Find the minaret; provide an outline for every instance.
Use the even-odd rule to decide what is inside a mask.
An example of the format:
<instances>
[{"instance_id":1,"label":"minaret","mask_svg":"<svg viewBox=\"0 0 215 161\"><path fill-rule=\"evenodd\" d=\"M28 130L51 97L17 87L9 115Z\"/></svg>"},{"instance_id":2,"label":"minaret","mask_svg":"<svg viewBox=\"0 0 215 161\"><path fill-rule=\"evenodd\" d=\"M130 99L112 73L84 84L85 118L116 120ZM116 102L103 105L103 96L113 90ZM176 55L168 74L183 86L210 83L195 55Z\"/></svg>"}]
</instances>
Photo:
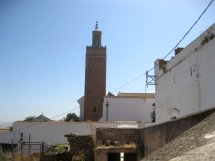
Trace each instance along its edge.
<instances>
[{"instance_id":1,"label":"minaret","mask_svg":"<svg viewBox=\"0 0 215 161\"><path fill-rule=\"evenodd\" d=\"M103 113L103 98L106 94L106 47L101 46L101 38L102 32L98 30L98 22L96 22L95 30L92 33L92 46L87 46L86 49L86 57L85 78L85 85L84 106L84 119L85 121L89 120L93 121L97 121L102 117Z\"/></svg>"}]
</instances>

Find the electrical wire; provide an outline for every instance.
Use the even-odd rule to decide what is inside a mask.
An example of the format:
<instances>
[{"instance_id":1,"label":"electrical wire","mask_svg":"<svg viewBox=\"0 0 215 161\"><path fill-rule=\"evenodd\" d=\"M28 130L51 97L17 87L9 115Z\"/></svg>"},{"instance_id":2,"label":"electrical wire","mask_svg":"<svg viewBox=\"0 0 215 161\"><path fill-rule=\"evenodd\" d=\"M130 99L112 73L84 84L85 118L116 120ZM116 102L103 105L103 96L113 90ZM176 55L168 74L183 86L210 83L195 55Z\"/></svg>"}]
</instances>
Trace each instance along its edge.
<instances>
[{"instance_id":1,"label":"electrical wire","mask_svg":"<svg viewBox=\"0 0 215 161\"><path fill-rule=\"evenodd\" d=\"M9 133L14 133L12 134L17 133L19 133L19 131L33 126L40 124L42 122L34 122L33 124L29 123L30 124L21 128L19 128L15 130L10 131L7 133L1 134L0 133L0 137L6 135L10 134ZM51 118L49 119L53 119L66 114L76 110L80 107L77 107L73 109L68 111L55 116L54 116Z\"/></svg>"},{"instance_id":2,"label":"electrical wire","mask_svg":"<svg viewBox=\"0 0 215 161\"><path fill-rule=\"evenodd\" d=\"M178 46L185 38L190 32L198 22L208 9L210 7L214 0L211 0L210 2L204 10L193 24L189 29L183 36L175 46L163 57L163 60L167 58ZM146 72L142 74L141 74L135 78L131 80L119 87L113 90L112 92L114 92L130 84L140 78L146 75L146 73L151 71L156 68L159 64L155 64L154 67L151 68Z\"/></svg>"},{"instance_id":3,"label":"electrical wire","mask_svg":"<svg viewBox=\"0 0 215 161\"><path fill-rule=\"evenodd\" d=\"M140 78L145 75L145 74L146 73L142 74L133 79L128 82L117 88L110 92L114 92L117 91L117 90L122 88L126 86Z\"/></svg>"},{"instance_id":4,"label":"electrical wire","mask_svg":"<svg viewBox=\"0 0 215 161\"><path fill-rule=\"evenodd\" d=\"M190 28L184 35L180 40L170 51L171 52L169 52L162 58L165 59L178 47L178 46L185 38L190 32L198 22L208 9L210 7L214 0L211 0L210 2L201 14ZM148 71L149 72L156 68L158 65L157 63L154 67L146 71Z\"/></svg>"},{"instance_id":5,"label":"electrical wire","mask_svg":"<svg viewBox=\"0 0 215 161\"><path fill-rule=\"evenodd\" d=\"M168 54L164 56L163 59L167 58L178 46L190 32L198 22L208 9L210 7L214 0L211 0L210 2L205 9L201 14L190 28L184 35L180 40L170 51L170 52L166 53ZM131 80L119 87L113 90L112 92L114 92L130 84L140 78L144 76L145 74L146 76L146 72L142 74ZM19 131L30 127L36 125L40 123L39 121L37 124L33 124L26 126L22 128L17 129L14 131L10 131L14 133ZM79 108L80 107L76 107L75 109L70 110L66 112L55 116L50 119L53 119L66 114L75 110ZM146 71L148 72L152 71L156 67L159 65L157 63L154 67ZM8 134L1 134L0 136L6 135Z\"/></svg>"}]
</instances>

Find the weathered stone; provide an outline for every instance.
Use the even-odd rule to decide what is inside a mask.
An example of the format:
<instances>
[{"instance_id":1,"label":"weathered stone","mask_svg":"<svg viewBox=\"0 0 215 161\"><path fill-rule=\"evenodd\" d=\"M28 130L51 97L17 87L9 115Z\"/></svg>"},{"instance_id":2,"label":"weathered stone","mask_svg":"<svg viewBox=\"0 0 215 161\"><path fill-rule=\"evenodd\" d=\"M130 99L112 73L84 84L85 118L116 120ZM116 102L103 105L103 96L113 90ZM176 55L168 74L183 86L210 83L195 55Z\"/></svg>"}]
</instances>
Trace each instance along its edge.
<instances>
[{"instance_id":1,"label":"weathered stone","mask_svg":"<svg viewBox=\"0 0 215 161\"><path fill-rule=\"evenodd\" d=\"M77 158L81 159L83 159L79 161L94 161L94 146L93 137L90 135L81 136L79 135L71 134L66 136L70 145L70 149L71 157L77 160Z\"/></svg>"},{"instance_id":2,"label":"weathered stone","mask_svg":"<svg viewBox=\"0 0 215 161\"><path fill-rule=\"evenodd\" d=\"M150 161L154 160L163 161L214 161L215 159L215 113L213 113L213 114L195 126L185 132L180 136L174 139L174 140L167 144L162 148L156 151L149 155L141 161Z\"/></svg>"}]
</instances>

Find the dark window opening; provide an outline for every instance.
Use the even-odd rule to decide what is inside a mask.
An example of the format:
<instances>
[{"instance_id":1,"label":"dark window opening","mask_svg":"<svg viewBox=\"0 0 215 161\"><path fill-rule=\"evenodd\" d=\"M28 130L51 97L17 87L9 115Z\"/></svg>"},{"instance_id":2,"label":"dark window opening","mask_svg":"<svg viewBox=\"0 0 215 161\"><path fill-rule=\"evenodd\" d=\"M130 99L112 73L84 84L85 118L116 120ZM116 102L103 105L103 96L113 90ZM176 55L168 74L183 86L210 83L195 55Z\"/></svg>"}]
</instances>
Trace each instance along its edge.
<instances>
[{"instance_id":1,"label":"dark window opening","mask_svg":"<svg viewBox=\"0 0 215 161\"><path fill-rule=\"evenodd\" d=\"M96 106L93 107L93 112L96 112Z\"/></svg>"},{"instance_id":2,"label":"dark window opening","mask_svg":"<svg viewBox=\"0 0 215 161\"><path fill-rule=\"evenodd\" d=\"M124 161L137 161L137 153L124 153Z\"/></svg>"},{"instance_id":3,"label":"dark window opening","mask_svg":"<svg viewBox=\"0 0 215 161\"><path fill-rule=\"evenodd\" d=\"M108 161L120 161L120 153L108 153Z\"/></svg>"}]
</instances>

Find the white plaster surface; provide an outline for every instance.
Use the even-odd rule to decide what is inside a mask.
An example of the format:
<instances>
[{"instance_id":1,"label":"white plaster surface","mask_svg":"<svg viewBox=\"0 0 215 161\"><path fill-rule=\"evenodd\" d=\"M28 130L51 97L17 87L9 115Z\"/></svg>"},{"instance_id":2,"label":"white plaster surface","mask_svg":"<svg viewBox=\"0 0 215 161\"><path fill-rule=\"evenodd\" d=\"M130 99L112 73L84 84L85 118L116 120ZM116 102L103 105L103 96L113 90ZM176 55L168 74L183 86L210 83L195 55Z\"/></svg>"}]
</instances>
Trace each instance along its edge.
<instances>
[{"instance_id":1,"label":"white plaster surface","mask_svg":"<svg viewBox=\"0 0 215 161\"><path fill-rule=\"evenodd\" d=\"M169 61L167 62L166 67L166 73L156 65L155 71L156 81L157 84L155 90L156 118L156 122L159 123L167 121L174 117L178 118L193 113L215 107L215 97L214 93L215 85L215 38L214 38L203 44L202 43L205 38L210 36L211 34L215 35L215 23L206 31L191 43L179 53ZM159 60L155 60L155 64L157 64Z\"/></svg>"},{"instance_id":2,"label":"white plaster surface","mask_svg":"<svg viewBox=\"0 0 215 161\"><path fill-rule=\"evenodd\" d=\"M145 124L151 122L151 113L153 110L153 106L151 105L155 102L154 98L144 98L138 97L140 98L124 97L120 97L116 96L114 97L104 97L103 110L103 115L101 119L99 120L102 122L106 121L108 117L108 122L109 121L135 121L140 122L143 124ZM109 105L108 108L108 116L107 115L107 110L106 103L107 101Z\"/></svg>"}]
</instances>

